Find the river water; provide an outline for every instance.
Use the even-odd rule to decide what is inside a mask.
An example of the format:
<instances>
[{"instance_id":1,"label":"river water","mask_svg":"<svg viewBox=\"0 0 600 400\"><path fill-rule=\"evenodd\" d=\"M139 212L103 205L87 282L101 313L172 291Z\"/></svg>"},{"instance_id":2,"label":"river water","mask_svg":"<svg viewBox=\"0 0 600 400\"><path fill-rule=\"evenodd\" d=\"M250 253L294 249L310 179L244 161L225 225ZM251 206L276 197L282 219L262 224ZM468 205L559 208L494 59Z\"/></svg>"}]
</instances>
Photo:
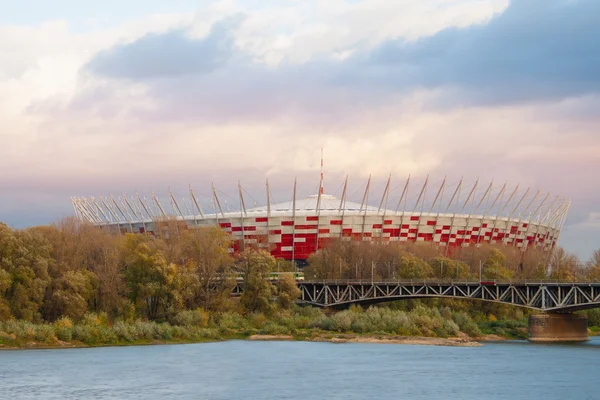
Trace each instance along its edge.
<instances>
[{"instance_id":1,"label":"river water","mask_svg":"<svg viewBox=\"0 0 600 400\"><path fill-rule=\"evenodd\" d=\"M594 339L584 345L540 345L523 342L488 343L481 347L448 347L378 344L342 344L299 342L262 342L234 341L200 344L45 350L0 350L0 399L7 399L238 399L429 399L579 399L600 399L598 368L600 364L600 340Z\"/></svg>"}]
</instances>

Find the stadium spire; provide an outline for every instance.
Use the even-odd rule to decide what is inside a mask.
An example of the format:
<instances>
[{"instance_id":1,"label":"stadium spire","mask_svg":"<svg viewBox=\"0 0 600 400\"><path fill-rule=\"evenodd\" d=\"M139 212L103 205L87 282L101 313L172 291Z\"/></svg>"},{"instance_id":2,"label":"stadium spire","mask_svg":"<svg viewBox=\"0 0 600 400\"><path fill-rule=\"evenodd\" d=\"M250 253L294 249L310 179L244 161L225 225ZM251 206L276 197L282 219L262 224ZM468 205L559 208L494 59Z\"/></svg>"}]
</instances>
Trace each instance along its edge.
<instances>
[{"instance_id":1,"label":"stadium spire","mask_svg":"<svg viewBox=\"0 0 600 400\"><path fill-rule=\"evenodd\" d=\"M321 148L321 153L320 178L320 187L319 191L321 195L324 194L324 181L323 162L323 148Z\"/></svg>"}]
</instances>

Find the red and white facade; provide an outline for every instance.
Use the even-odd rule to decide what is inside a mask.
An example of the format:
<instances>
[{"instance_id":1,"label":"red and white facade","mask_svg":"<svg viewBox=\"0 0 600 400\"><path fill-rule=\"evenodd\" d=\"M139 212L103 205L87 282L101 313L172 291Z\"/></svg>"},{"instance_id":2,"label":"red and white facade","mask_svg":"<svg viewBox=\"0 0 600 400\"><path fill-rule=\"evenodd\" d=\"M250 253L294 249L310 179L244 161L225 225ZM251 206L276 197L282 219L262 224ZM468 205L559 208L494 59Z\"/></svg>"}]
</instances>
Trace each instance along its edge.
<instances>
[{"instance_id":1,"label":"red and white facade","mask_svg":"<svg viewBox=\"0 0 600 400\"><path fill-rule=\"evenodd\" d=\"M270 205L267 185L267 206L246 209L241 187L239 193L240 211L223 212L218 196L213 187L214 213L205 214L190 189L191 210L185 201L185 214L171 193L171 212L167 213L154 194L151 202L138 198L72 198L77 217L82 220L122 232L159 234L154 227L157 220L170 217L185 222L187 227L218 226L233 237L233 252L243 245L252 245L268 250L277 258L303 260L332 240L345 240L391 242L428 242L447 250L458 247L476 246L483 243L499 244L525 249L533 247L549 250L556 245L570 205L570 201L536 193L535 197L528 189L524 192L506 190L506 184L494 191L491 184L481 188L482 195L476 198L477 181L472 188L463 188L468 195L464 201L459 202L462 180L451 193L455 194L446 205L441 202L446 185L445 179L430 206L425 207L426 180L414 205L409 211L406 207L408 180L395 210L386 209L390 184L389 180L378 208L367 205L369 182L361 203L346 201L346 182L341 198L324 194L322 174L319 194L296 200L295 187L292 201ZM450 212L451 206L457 206L459 212ZM466 212L468 204L473 212Z\"/></svg>"}]
</instances>

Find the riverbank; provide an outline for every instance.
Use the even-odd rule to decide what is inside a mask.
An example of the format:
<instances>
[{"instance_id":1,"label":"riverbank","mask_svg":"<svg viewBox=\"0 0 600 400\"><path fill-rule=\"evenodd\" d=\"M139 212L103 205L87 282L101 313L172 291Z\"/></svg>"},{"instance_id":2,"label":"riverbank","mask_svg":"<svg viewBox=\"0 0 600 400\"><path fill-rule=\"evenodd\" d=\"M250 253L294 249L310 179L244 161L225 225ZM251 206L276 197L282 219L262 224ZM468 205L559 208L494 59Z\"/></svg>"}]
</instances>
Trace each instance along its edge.
<instances>
[{"instance_id":1,"label":"riverbank","mask_svg":"<svg viewBox=\"0 0 600 400\"><path fill-rule=\"evenodd\" d=\"M413 337L390 335L366 336L347 334L331 335L324 332L320 334L312 337L298 338L291 335L268 335L256 334L243 338L238 337L232 338L225 338L218 340L187 341L175 340L157 340L148 342L126 343L113 343L90 345L80 342L68 342L58 341L51 343L26 342L19 346L8 346L0 343L0 350L46 349L61 349L80 348L132 346L204 343L234 340L263 341L295 341L318 342L341 343L399 344L414 345L444 346L465 347L477 347L482 345L479 341L474 339L461 337L445 338L423 337Z\"/></svg>"},{"instance_id":2,"label":"riverbank","mask_svg":"<svg viewBox=\"0 0 600 400\"><path fill-rule=\"evenodd\" d=\"M296 335L283 334L275 335L257 333L246 336L242 334L236 334L225 337L211 339L205 338L193 340L173 339L168 340L162 339L130 341L123 341L89 344L78 340L70 341L65 341L54 339L50 342L43 342L20 340L22 341L13 341L14 346L1 343L5 334L0 331L0 350L39 349L60 349L106 347L135 346L178 344L186 344L220 342L235 340L262 341L295 341L341 343L399 344L439 346L468 347L480 347L484 341L502 341L508 339L495 335L488 335L472 338L463 333L458 336L445 338L438 337L383 335L368 335L333 333L325 331L313 331L307 332L296 332Z\"/></svg>"},{"instance_id":3,"label":"riverbank","mask_svg":"<svg viewBox=\"0 0 600 400\"><path fill-rule=\"evenodd\" d=\"M447 307L428 307L418 304L409 311L380 307L372 307L366 310L356 307L331 314L310 307L285 310L269 315L255 313L245 314L230 312L209 314L201 310L180 312L170 322L159 322L139 320L120 320L112 321L104 314L88 314L76 323L65 317L51 323L34 323L18 320L0 321L0 348L55 348L142 345L177 343L194 343L240 339L259 340L290 340L342 342L391 343L397 344L466 345L480 341L527 338L527 319L498 319L488 316L472 316L463 311L453 311Z\"/></svg>"}]
</instances>

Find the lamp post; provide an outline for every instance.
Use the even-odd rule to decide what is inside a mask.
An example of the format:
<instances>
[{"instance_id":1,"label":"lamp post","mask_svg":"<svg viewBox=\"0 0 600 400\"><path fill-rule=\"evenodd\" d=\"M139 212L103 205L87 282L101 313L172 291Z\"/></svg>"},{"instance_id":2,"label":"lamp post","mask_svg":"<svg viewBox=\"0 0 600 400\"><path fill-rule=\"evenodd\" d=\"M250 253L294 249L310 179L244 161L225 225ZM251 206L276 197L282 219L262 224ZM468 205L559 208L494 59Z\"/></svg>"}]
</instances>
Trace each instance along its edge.
<instances>
[{"instance_id":1,"label":"lamp post","mask_svg":"<svg viewBox=\"0 0 600 400\"><path fill-rule=\"evenodd\" d=\"M374 269L375 263L373 260L372 265L371 272L372 272L371 276L372 280L372 284L374 284Z\"/></svg>"},{"instance_id":2,"label":"lamp post","mask_svg":"<svg viewBox=\"0 0 600 400\"><path fill-rule=\"evenodd\" d=\"M482 279L482 274L483 268L485 264L485 263L480 260L479 261L479 279L481 283Z\"/></svg>"},{"instance_id":3,"label":"lamp post","mask_svg":"<svg viewBox=\"0 0 600 400\"><path fill-rule=\"evenodd\" d=\"M458 282L459 275L458 277L459 273L459 265L458 261L455 261L456 265L456 279Z\"/></svg>"}]
</instances>

